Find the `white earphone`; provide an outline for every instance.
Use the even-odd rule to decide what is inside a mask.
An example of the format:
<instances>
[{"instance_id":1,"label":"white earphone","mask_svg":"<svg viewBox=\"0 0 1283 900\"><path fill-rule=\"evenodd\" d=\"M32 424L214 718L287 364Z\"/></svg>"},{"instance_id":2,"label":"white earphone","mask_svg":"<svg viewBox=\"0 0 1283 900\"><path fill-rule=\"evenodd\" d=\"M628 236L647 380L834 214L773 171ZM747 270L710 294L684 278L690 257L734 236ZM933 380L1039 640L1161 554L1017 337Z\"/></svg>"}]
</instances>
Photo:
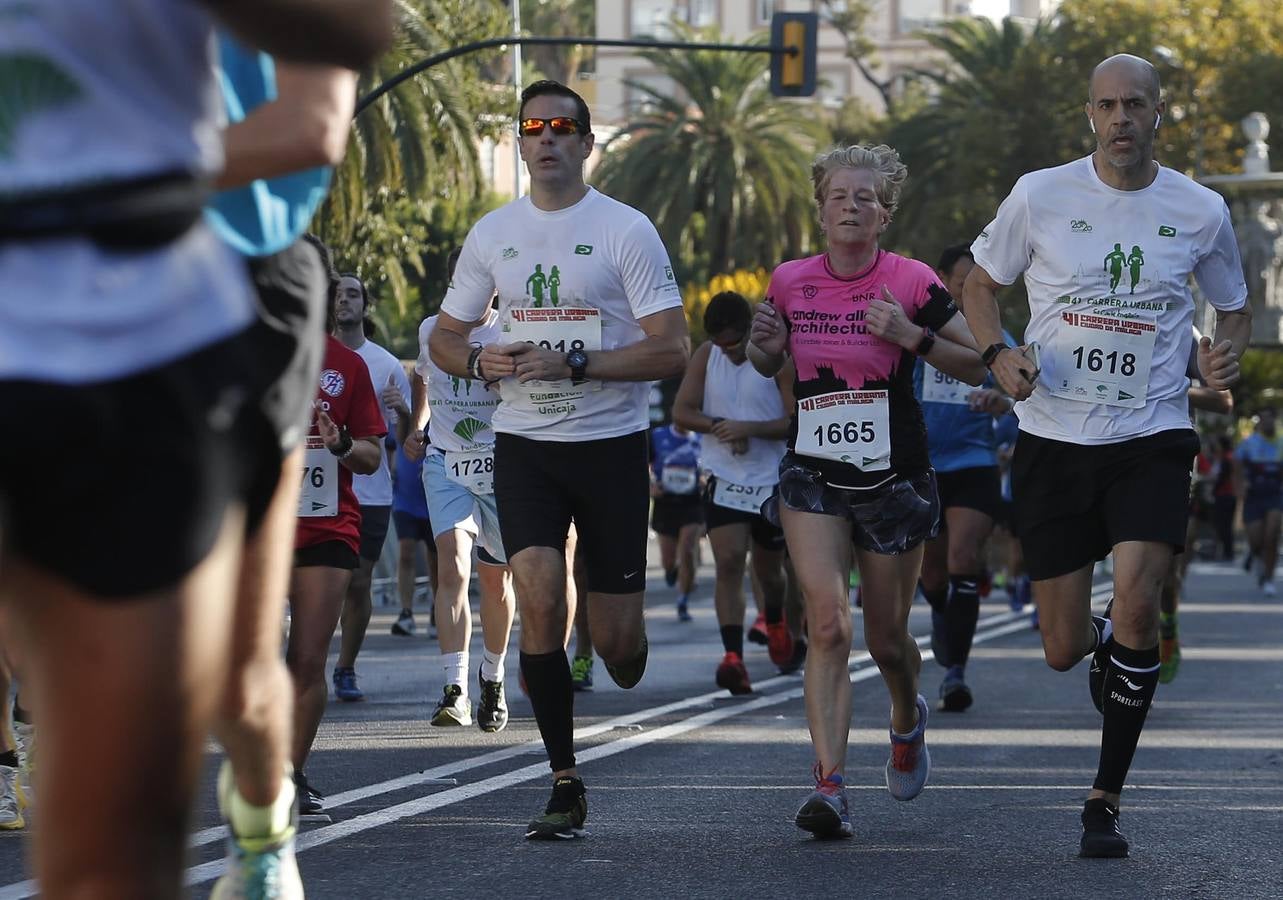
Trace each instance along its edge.
<instances>
[{"instance_id":1,"label":"white earphone","mask_svg":"<svg viewBox=\"0 0 1283 900\"><path fill-rule=\"evenodd\" d=\"M1161 113L1156 113L1156 118L1154 127L1156 129L1160 126L1162 119Z\"/></svg>"},{"instance_id":2,"label":"white earphone","mask_svg":"<svg viewBox=\"0 0 1283 900\"><path fill-rule=\"evenodd\" d=\"M1089 116L1089 126L1092 133L1096 135L1096 128L1093 121Z\"/></svg>"}]
</instances>

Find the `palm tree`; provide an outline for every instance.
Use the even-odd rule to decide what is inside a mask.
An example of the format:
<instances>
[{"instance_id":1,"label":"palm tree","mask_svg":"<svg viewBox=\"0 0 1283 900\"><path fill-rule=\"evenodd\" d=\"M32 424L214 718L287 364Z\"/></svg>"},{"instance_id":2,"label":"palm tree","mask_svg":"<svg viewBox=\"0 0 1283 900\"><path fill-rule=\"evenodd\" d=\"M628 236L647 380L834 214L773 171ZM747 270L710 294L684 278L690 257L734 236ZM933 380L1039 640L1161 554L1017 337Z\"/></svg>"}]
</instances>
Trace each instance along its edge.
<instances>
[{"instance_id":1,"label":"palm tree","mask_svg":"<svg viewBox=\"0 0 1283 900\"><path fill-rule=\"evenodd\" d=\"M422 226L437 203L485 195L485 182L478 155L478 137L497 132L499 115L511 105L510 91L493 88L478 75L485 55L462 57L424 71L377 100L354 120L345 158L334 174L331 191L313 227L333 247L337 258L362 276L397 308L395 318L416 317L410 308L412 274L423 277L422 255L428 237ZM363 95L407 67L454 45L508 33L502 8L469 0L397 0L398 25L394 47L360 75L358 93Z\"/></svg>"},{"instance_id":2,"label":"palm tree","mask_svg":"<svg viewBox=\"0 0 1283 900\"><path fill-rule=\"evenodd\" d=\"M1029 31L1007 18L1000 26L987 19L955 19L921 36L947 58L947 65L915 73L932 97L925 106L892 126L888 141L898 149L910 172L897 218L887 238L893 245L932 261L942 247L974 238L988 221L1020 175L1038 168L1060 164L1089 149L1081 136L1085 129L1068 113L1083 106L1085 82L1067 71L1071 66L1053 64L1052 25L1044 22Z\"/></svg>"},{"instance_id":3,"label":"palm tree","mask_svg":"<svg viewBox=\"0 0 1283 900\"><path fill-rule=\"evenodd\" d=\"M778 100L768 92L768 54L659 50L639 53L676 86L672 94L634 80L625 83L645 96L645 103L608 144L593 181L605 192L646 212L655 223L670 252L684 263L687 276L701 278L742 268L770 267L782 259L800 255L810 244L816 218L807 177L812 153L825 136L824 128L804 105ZM674 30L680 39L718 40L716 33L675 23Z\"/></svg>"},{"instance_id":4,"label":"palm tree","mask_svg":"<svg viewBox=\"0 0 1283 900\"><path fill-rule=\"evenodd\" d=\"M378 100L355 119L345 159L335 175L333 189L321 215L326 233L337 239L350 239L357 221L380 188L400 197L423 198L450 193L469 195L479 192L483 182L476 145L488 114L499 110L493 92L475 77L476 60L465 57L428 69ZM412 64L459 43L502 35L507 28L500 11L465 0L397 0L399 23L394 47L360 76L358 92L363 95Z\"/></svg>"}]
</instances>

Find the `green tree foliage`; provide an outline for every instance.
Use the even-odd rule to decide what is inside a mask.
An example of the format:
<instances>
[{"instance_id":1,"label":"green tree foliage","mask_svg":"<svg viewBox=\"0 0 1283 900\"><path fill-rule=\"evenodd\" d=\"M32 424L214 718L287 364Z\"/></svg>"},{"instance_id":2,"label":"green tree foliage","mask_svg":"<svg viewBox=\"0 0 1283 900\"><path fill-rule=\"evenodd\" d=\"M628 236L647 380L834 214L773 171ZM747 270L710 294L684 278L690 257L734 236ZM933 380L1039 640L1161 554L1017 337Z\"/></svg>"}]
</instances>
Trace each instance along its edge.
<instances>
[{"instance_id":1,"label":"green tree foliage","mask_svg":"<svg viewBox=\"0 0 1283 900\"><path fill-rule=\"evenodd\" d=\"M1007 21L997 26L987 20L957 19L921 36L944 57L945 64L915 74L931 100L911 112L904 111L889 124L888 141L899 149L911 172L900 211L887 236L887 245L932 262L942 246L972 239L987 223L1018 177L1026 172L1067 162L1091 152L1096 144L1086 124L1085 107L1091 70L1105 57L1127 51L1156 63L1169 107L1155 149L1162 163L1192 175L1229 172L1238 169L1244 140L1238 123L1244 114L1257 108L1283 116L1283 97L1267 73L1283 74L1283 5L1270 0L1225 0L1193 5L1184 0L1065 0L1056 16L1029 30ZM1028 313L1019 285L1002 297L1009 325L1019 332Z\"/></svg>"},{"instance_id":2,"label":"green tree foliage","mask_svg":"<svg viewBox=\"0 0 1283 900\"><path fill-rule=\"evenodd\" d=\"M521 19L523 32L530 35L556 37L595 35L595 3L591 0L521 0ZM522 51L540 77L550 78L570 85L579 73L591 70L595 57L593 47L579 45L575 46L527 46Z\"/></svg>"},{"instance_id":3,"label":"green tree foliage","mask_svg":"<svg viewBox=\"0 0 1283 900\"><path fill-rule=\"evenodd\" d=\"M685 263L683 276L700 280L739 268L751 268L800 255L812 244L816 217L807 174L815 148L826 139L826 131L805 105L779 103L769 92L766 54L655 50L639 54L677 85L673 96L640 82L627 82L647 100L609 143L593 180L603 191L648 213L672 255ZM715 33L675 23L674 30L678 40L726 40Z\"/></svg>"},{"instance_id":4,"label":"green tree foliage","mask_svg":"<svg viewBox=\"0 0 1283 900\"><path fill-rule=\"evenodd\" d=\"M434 245L459 242L472 222L460 223L460 210L475 210L487 191L477 152L479 138L495 136L510 120L512 92L481 79L486 53L462 57L429 69L382 97L355 119L345 159L335 173L332 190L312 227L333 249L336 259L348 270L358 273L381 302L375 317L381 331L380 340L398 347L413 339L421 316L418 302L431 282ZM395 46L360 76L359 93L363 95L411 65L453 46L507 33L508 24L501 7L464 0L396 0L399 18Z\"/></svg>"}]
</instances>

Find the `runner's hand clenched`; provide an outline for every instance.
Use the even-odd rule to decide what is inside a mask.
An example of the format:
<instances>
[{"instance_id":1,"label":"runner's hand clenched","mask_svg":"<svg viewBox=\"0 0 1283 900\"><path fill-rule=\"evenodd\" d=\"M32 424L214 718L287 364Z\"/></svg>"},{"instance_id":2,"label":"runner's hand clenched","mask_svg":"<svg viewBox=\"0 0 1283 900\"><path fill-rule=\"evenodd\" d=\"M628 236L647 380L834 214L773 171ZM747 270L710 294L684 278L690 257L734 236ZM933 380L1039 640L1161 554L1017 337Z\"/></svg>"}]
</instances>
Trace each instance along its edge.
<instances>
[{"instance_id":1,"label":"runner's hand clenched","mask_svg":"<svg viewBox=\"0 0 1283 900\"><path fill-rule=\"evenodd\" d=\"M777 357L783 354L787 341L787 330L781 316L770 301L758 305L751 324L750 339L752 344L769 355Z\"/></svg>"},{"instance_id":2,"label":"runner's hand clenched","mask_svg":"<svg viewBox=\"0 0 1283 900\"><path fill-rule=\"evenodd\" d=\"M1035 372L1032 363L1017 349L1006 349L999 352L990 366L990 370L1001 388L1014 399L1018 401L1026 399L1033 394Z\"/></svg>"},{"instance_id":3,"label":"runner's hand clenched","mask_svg":"<svg viewBox=\"0 0 1283 900\"><path fill-rule=\"evenodd\" d=\"M1200 373L1208 387L1218 390L1227 390L1239 381L1240 373L1238 355L1232 351L1232 343L1227 339L1214 347L1210 337L1203 336L1199 342L1197 353L1197 362Z\"/></svg>"}]
</instances>

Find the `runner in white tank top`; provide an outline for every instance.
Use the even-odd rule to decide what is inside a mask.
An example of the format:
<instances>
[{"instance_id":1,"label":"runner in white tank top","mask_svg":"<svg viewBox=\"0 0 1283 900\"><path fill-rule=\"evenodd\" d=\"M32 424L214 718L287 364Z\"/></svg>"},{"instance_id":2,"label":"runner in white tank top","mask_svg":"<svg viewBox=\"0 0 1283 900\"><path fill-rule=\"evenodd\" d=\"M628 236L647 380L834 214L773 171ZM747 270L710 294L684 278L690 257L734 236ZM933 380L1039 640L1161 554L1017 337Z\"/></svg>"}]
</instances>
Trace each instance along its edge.
<instances>
[{"instance_id":1,"label":"runner in white tank top","mask_svg":"<svg viewBox=\"0 0 1283 900\"><path fill-rule=\"evenodd\" d=\"M751 314L748 302L736 292L716 294L705 311L704 324L709 340L694 353L676 398L672 415L679 426L705 435L700 462L710 473L705 495L705 518L716 564L715 603L725 654L716 672L716 683L736 695L753 690L743 660L745 598L743 582L751 538L754 585L762 611L749 636L763 632L773 662L783 667L794 653L793 637L782 616L785 587L783 532L761 516L760 506L775 490L779 462L785 451L793 375L791 366L772 379L761 375L748 363L745 353Z\"/></svg>"}]
</instances>

